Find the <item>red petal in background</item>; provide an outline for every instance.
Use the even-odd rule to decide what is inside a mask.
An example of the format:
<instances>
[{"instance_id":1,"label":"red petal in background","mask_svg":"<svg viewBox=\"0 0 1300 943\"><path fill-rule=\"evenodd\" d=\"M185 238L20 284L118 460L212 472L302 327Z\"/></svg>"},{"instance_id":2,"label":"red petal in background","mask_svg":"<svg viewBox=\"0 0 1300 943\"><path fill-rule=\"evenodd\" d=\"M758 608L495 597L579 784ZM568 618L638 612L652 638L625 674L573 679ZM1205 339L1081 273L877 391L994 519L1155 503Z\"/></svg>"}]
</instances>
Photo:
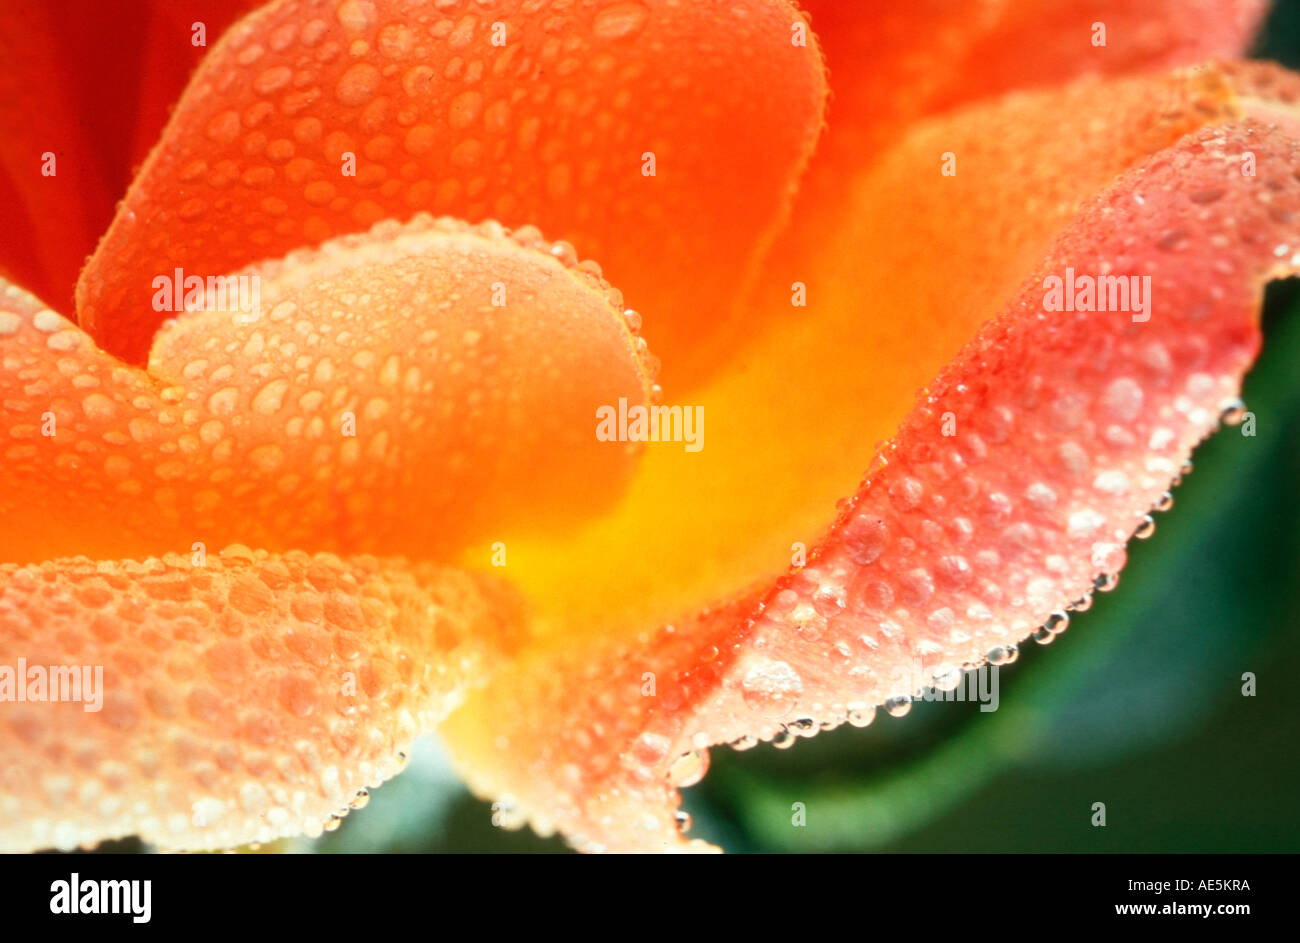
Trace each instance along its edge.
<instances>
[{"instance_id":1,"label":"red petal in background","mask_svg":"<svg viewBox=\"0 0 1300 943\"><path fill-rule=\"evenodd\" d=\"M159 0L115 2L108 0L7 0L0 9L0 165L0 217L8 234L0 261L0 274L30 290L61 310L70 310L77 274L111 219L115 202L124 194L135 167L155 141L175 100L207 47L192 45L192 23L203 22L213 44L230 23L259 0L187 0L183 16L178 5ZM43 175L43 155L55 153L55 175Z\"/></svg>"}]
</instances>

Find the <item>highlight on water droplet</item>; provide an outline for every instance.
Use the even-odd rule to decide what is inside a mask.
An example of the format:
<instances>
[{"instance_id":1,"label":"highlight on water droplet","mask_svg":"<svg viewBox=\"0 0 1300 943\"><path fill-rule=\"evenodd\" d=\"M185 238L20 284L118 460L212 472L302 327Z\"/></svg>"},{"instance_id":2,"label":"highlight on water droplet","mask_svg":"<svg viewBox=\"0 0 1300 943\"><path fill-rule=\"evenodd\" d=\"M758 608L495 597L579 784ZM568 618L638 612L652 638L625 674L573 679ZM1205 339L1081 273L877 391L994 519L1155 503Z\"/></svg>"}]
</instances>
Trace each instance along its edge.
<instances>
[{"instance_id":1,"label":"highlight on water droplet","mask_svg":"<svg viewBox=\"0 0 1300 943\"><path fill-rule=\"evenodd\" d=\"M1097 576L1094 581L1094 589L1101 592L1111 592L1118 586L1119 578L1117 574L1111 573L1104 573Z\"/></svg>"},{"instance_id":2,"label":"highlight on water droplet","mask_svg":"<svg viewBox=\"0 0 1300 943\"><path fill-rule=\"evenodd\" d=\"M753 662L742 679L741 686L743 699L747 707L765 717L775 719L785 716L794 708L803 689L802 678L787 662L763 658Z\"/></svg>"},{"instance_id":3,"label":"highlight on water droplet","mask_svg":"<svg viewBox=\"0 0 1300 943\"><path fill-rule=\"evenodd\" d=\"M854 727L862 728L869 727L875 718L876 710L874 706L857 703L850 703L848 707L847 721Z\"/></svg>"},{"instance_id":4,"label":"highlight on water droplet","mask_svg":"<svg viewBox=\"0 0 1300 943\"><path fill-rule=\"evenodd\" d=\"M1057 610L1050 615L1044 624L1043 628L1053 635L1061 635L1069 626L1069 616L1067 612L1063 610Z\"/></svg>"},{"instance_id":5,"label":"highlight on water droplet","mask_svg":"<svg viewBox=\"0 0 1300 943\"><path fill-rule=\"evenodd\" d=\"M1229 426L1237 426L1242 422L1246 412L1246 405L1239 397L1224 402L1220 408L1220 423Z\"/></svg>"},{"instance_id":6,"label":"highlight on water droplet","mask_svg":"<svg viewBox=\"0 0 1300 943\"><path fill-rule=\"evenodd\" d=\"M597 13L593 22L592 29L596 37L607 40L621 39L634 35L644 27L649 17L649 9L640 3L625 2L606 7Z\"/></svg>"},{"instance_id":7,"label":"highlight on water droplet","mask_svg":"<svg viewBox=\"0 0 1300 943\"><path fill-rule=\"evenodd\" d=\"M698 749L681 755L672 765L669 770L669 779L673 786L680 788L688 787L701 781L707 772L709 764L709 754L707 749Z\"/></svg>"},{"instance_id":8,"label":"highlight on water droplet","mask_svg":"<svg viewBox=\"0 0 1300 943\"><path fill-rule=\"evenodd\" d=\"M884 706L887 713L891 716L896 718L900 718L907 715L910 711L912 706L912 700L910 696L906 695L896 695L887 699Z\"/></svg>"},{"instance_id":9,"label":"highlight on water droplet","mask_svg":"<svg viewBox=\"0 0 1300 943\"><path fill-rule=\"evenodd\" d=\"M990 649L986 656L989 663L995 666L1004 666L1015 662L1019 656L1019 651L1018 646L1012 644L1004 646L996 646Z\"/></svg>"}]
</instances>

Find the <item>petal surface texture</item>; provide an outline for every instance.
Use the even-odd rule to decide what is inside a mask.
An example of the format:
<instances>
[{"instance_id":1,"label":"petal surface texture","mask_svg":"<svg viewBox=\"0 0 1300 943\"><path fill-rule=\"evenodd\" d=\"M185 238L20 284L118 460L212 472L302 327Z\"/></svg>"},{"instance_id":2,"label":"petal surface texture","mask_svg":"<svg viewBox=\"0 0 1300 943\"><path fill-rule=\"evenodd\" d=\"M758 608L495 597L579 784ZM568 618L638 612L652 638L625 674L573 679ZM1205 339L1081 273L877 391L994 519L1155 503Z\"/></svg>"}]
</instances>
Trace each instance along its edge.
<instances>
[{"instance_id":1,"label":"petal surface texture","mask_svg":"<svg viewBox=\"0 0 1300 943\"><path fill-rule=\"evenodd\" d=\"M1168 125L1153 119L1118 159L1131 168L1110 186L1107 173L1018 183L1011 168L989 167L985 182L1000 188L1001 220L958 213L948 225L968 225L976 247L942 265L956 319L972 325L999 311L923 390L823 539L809 549L807 564L738 602L640 631L613 618L584 647L546 638L452 718L444 729L472 784L483 793L504 796L541 830L559 829L587 850L703 850L679 834L674 820L679 788L702 776L710 744L794 736L846 721L867 722L877 705L958 679L962 668L1000 659L1017 643L1123 568L1125 542L1175 478L1194 445L1214 428L1259 347L1258 311L1263 283L1295 272L1300 203L1294 117L1295 79L1266 68L1200 74L1190 87L1151 80L1191 103ZM978 278L983 238L996 237L1027 198L1043 198L1056 230L1009 226L1011 247L1039 253L1016 274L1014 251L996 270ZM1122 278L1133 299L1102 310L1052 307L1047 278ZM912 292L911 323L928 316L943 299L924 282L899 278L897 292ZM1097 87L1087 98L1097 110L1125 100L1123 83ZM1271 112L1250 102L1258 94L1283 103ZM933 203L936 186L917 199ZM1150 114L1162 114L1158 93Z\"/></svg>"},{"instance_id":2,"label":"petal surface texture","mask_svg":"<svg viewBox=\"0 0 1300 943\"><path fill-rule=\"evenodd\" d=\"M918 0L863 0L847 4L838 0L803 0L829 65L833 92L829 131L816 156L811 199L801 199L801 217L810 203L834 207L841 174L856 171L891 142L911 121L1014 90L1048 88L1085 75L1113 75L1168 68L1243 54L1267 10L1268 0L1158 0L1137 4L1122 0L1034 0L1030 2Z\"/></svg>"},{"instance_id":3,"label":"petal surface texture","mask_svg":"<svg viewBox=\"0 0 1300 943\"><path fill-rule=\"evenodd\" d=\"M274 0L238 22L206 55L75 287L76 326L57 314L93 234L201 49L173 55L192 19L147 3L116 19L88 0L71 34L25 0L0 15L0 52L15 67L0 83L34 118L0 118L0 203L16 240L0 269L0 509L0 689L7 665L103 667L102 711L32 697L0 716L0 750L15 758L0 789L0 849L70 848L133 832L168 848L217 848L327 828L358 789L392 776L411 738L439 722L466 779L517 823L563 833L581 850L713 851L678 831L679 790L705 775L710 745L810 736L998 660L1122 569L1125 545L1237 392L1257 349L1260 288L1300 264L1300 83L1279 68L1229 65L1103 78L1238 52L1264 12L1261 0L846 3L821 0L640 1ZM657 382L700 427L702 449L600 441L597 409L655 402ZM199 0L216 34L251 3ZM65 83L24 80L58 68L83 45L87 68ZM471 572L508 545L510 589ZM48 147L60 160L57 177L34 172Z\"/></svg>"},{"instance_id":4,"label":"petal surface texture","mask_svg":"<svg viewBox=\"0 0 1300 943\"><path fill-rule=\"evenodd\" d=\"M0 739L5 762L0 784L0 850L70 849L133 834L168 849L213 849L319 831L365 787L378 785L399 771L415 736L438 721L509 647L516 627L510 600L494 583L468 574L390 561L292 553L278 556L235 546L201 559L185 554L141 562L68 559L32 566L0 565L0 689L6 696Z\"/></svg>"},{"instance_id":5,"label":"petal surface texture","mask_svg":"<svg viewBox=\"0 0 1300 943\"><path fill-rule=\"evenodd\" d=\"M503 0L487 10L398 0L278 0L240 22L206 58L78 285L78 319L107 351L140 363L161 320L148 304L150 278L181 265L199 275L217 274L420 210L513 225L533 224L602 262L611 278L653 316L653 343L667 363L704 371L712 361L705 341L717 328L736 328L728 303L780 221L820 128L826 87L816 45L794 46L789 37L798 15L785 0L738 0L732 3L553 4Z\"/></svg>"},{"instance_id":6,"label":"petal surface texture","mask_svg":"<svg viewBox=\"0 0 1300 943\"><path fill-rule=\"evenodd\" d=\"M807 542L828 526L836 501L854 490L880 442L895 432L916 395L1007 300L1080 205L1120 173L1203 124L1238 114L1227 76L1219 70L1188 71L1145 78L1101 80L1089 77L1061 91L1015 95L916 125L885 155L859 174L818 235L773 262L752 304L780 310L764 316L770 327L734 352L726 370L684 404L702 409L705 445L695 453L676 443L651 443L624 500L558 554L550 542L511 541L511 575L542 608L543 619L560 634L608 632L608 612L624 612L633 626L678 619L684 599L699 607L736 594L788 566L796 541ZM805 285L806 306L792 307L791 284ZM956 176L942 175L945 151L956 153Z\"/></svg>"},{"instance_id":7,"label":"petal surface texture","mask_svg":"<svg viewBox=\"0 0 1300 943\"><path fill-rule=\"evenodd\" d=\"M0 561L29 562L80 554L117 559L235 543L271 550L373 551L423 558L445 556L471 539L489 539L502 520L546 525L589 511L614 495L636 458L623 444L597 441L595 415L600 404L647 402L652 382L641 342L624 316L617 293L587 266L533 233L419 217L402 227L392 222L230 277L201 295L204 310L183 311L158 338L147 371L122 365L67 321L11 287L0 303L0 414L6 426L0 513ZM163 303L181 302L179 277L160 290Z\"/></svg>"}]
</instances>

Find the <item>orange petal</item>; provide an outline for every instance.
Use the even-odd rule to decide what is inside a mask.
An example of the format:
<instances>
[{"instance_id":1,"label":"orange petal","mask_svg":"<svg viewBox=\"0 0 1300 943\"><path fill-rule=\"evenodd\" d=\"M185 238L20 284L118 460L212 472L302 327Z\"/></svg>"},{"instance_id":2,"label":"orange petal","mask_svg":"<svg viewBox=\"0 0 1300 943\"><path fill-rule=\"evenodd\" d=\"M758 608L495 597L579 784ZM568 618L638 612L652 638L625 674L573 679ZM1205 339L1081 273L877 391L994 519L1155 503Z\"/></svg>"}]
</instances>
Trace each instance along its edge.
<instances>
[{"instance_id":1,"label":"orange petal","mask_svg":"<svg viewBox=\"0 0 1300 943\"><path fill-rule=\"evenodd\" d=\"M1214 427L1259 347L1258 312L1262 283L1300 267L1300 155L1292 138L1249 119L1195 131L1132 170L1082 209L991 321L925 391L809 560L756 596L654 632L633 635L612 616L602 641L538 646L449 720L443 731L476 790L508 800L543 832L557 827L581 847L623 850L690 848L673 823L679 787L702 776L709 744L793 736L845 721L868 722L875 706L928 685L951 683L963 668L998 659L1060 608L1088 596L1099 573L1104 587L1124 564L1124 544L1175 477L1194 445ZM1045 278L1077 274L1149 277L1149 319L1137 311L1045 312ZM1259 106L1248 95L1300 101L1296 79L1269 72L1234 78L1251 113L1272 109L1291 134L1300 121L1287 106ZM1258 175L1242 175L1247 152Z\"/></svg>"},{"instance_id":2,"label":"orange petal","mask_svg":"<svg viewBox=\"0 0 1300 943\"><path fill-rule=\"evenodd\" d=\"M868 171L855 175L849 194L805 254L783 252L769 266L754 297L758 318L771 326L732 353L723 372L696 395L707 424L704 450L692 454L673 444L651 445L620 505L558 551L551 541L511 541L511 574L563 635L585 628L604 635L608 612L626 612L633 627L671 620L687 607L729 597L788 566L795 541L807 541L830 523L837 499L853 491L879 442L892 434L912 406L914 394L958 353L980 325L999 311L1081 204L1129 167L1205 123L1239 116L1228 77L1219 70L1194 70L1153 77L1082 81L1061 91L1017 95L917 125ZM791 307L791 284L804 285L807 306ZM956 153L956 176L942 176L943 153Z\"/></svg>"},{"instance_id":3,"label":"orange petal","mask_svg":"<svg viewBox=\"0 0 1300 943\"><path fill-rule=\"evenodd\" d=\"M187 311L159 335L147 371L121 365L65 320L12 288L0 304L0 413L6 435L0 497L0 560L35 561L77 553L114 559L237 542L272 550L300 548L439 556L473 538L490 540L503 521L551 524L597 508L616 493L636 458L624 445L596 440L596 411L600 405L647 402L652 381L643 346L624 315L620 296L565 247L542 242L535 233L419 217L403 227L391 222L231 277L225 301L215 292L202 303L232 309L259 285L260 309ZM160 306L176 302L173 286L191 287L175 276L159 293Z\"/></svg>"},{"instance_id":4,"label":"orange petal","mask_svg":"<svg viewBox=\"0 0 1300 943\"><path fill-rule=\"evenodd\" d=\"M1083 76L1108 76L1184 66L1243 54L1267 7L1267 0L1158 0L1134 4L1126 0L1040 0L1036 2L913 0L843 3L836 0L803 0L824 48L834 92L826 131L801 189L797 213L772 255L775 260L796 260L796 271L825 244L824 231L839 225L859 174L875 160L891 150L908 129L922 119L1018 89L1050 89ZM946 142L938 153L926 152L919 167L927 172L955 142ZM1105 46L1093 46L1097 23L1105 24ZM1087 136L1064 142L1092 152Z\"/></svg>"},{"instance_id":5,"label":"orange petal","mask_svg":"<svg viewBox=\"0 0 1300 943\"><path fill-rule=\"evenodd\" d=\"M914 119L1015 89L1046 88L1083 75L1116 75L1143 70L1165 69L1243 53L1267 10L1267 0L1066 0L949 2L945 0L880 0L846 3L836 0L800 0L824 46L834 91L827 145L820 150L817 161L855 170Z\"/></svg>"},{"instance_id":6,"label":"orange petal","mask_svg":"<svg viewBox=\"0 0 1300 943\"><path fill-rule=\"evenodd\" d=\"M26 287L59 308L70 306L76 276L111 219L114 203L129 185L131 169L146 155L132 144L143 139L150 148L204 47L192 45L192 23L202 21L214 42L230 21L259 0L186 0L184 17L174 4L163 2L106 3L101 0L61 0L56 5L37 0L7 0L0 11L0 123L0 205L8 237L0 261L0 275ZM54 165L47 164L45 154L54 153Z\"/></svg>"},{"instance_id":7,"label":"orange petal","mask_svg":"<svg viewBox=\"0 0 1300 943\"><path fill-rule=\"evenodd\" d=\"M494 583L467 573L358 558L292 553L280 557L233 546L202 561L180 554L142 562L69 559L27 568L0 564L0 689L6 702L0 737L5 763L0 786L0 850L70 849L133 834L168 848L211 849L319 831L359 793L397 773L414 737L438 721L500 658L516 631L513 604Z\"/></svg>"},{"instance_id":8,"label":"orange petal","mask_svg":"<svg viewBox=\"0 0 1300 943\"><path fill-rule=\"evenodd\" d=\"M794 10L785 0L741 0L723 5L665 0L563 9L516 0L498 3L490 11L443 14L435 7L392 0L346 0L326 5L280 0L240 23L206 59L78 286L78 319L108 351L140 362L161 319L148 305L151 278L178 265L206 276L425 208L476 221L490 216L510 225L531 223L601 259L610 275L646 311L666 363L711 363L702 339L725 318L732 293L779 218L820 127L824 82L816 47L791 45Z\"/></svg>"}]
</instances>

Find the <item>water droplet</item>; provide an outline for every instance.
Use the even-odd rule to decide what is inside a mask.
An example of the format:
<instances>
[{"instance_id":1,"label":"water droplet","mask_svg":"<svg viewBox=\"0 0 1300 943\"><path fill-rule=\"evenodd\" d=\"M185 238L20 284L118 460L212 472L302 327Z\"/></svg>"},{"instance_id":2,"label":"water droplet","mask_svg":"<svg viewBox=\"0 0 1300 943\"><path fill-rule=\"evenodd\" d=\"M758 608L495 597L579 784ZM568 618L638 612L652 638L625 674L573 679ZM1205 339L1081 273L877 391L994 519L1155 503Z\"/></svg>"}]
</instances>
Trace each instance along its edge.
<instances>
[{"instance_id":1,"label":"water droplet","mask_svg":"<svg viewBox=\"0 0 1300 943\"><path fill-rule=\"evenodd\" d=\"M354 810L358 810L366 807L370 800L370 792L366 789L360 789L349 802L349 807Z\"/></svg>"},{"instance_id":2,"label":"water droplet","mask_svg":"<svg viewBox=\"0 0 1300 943\"><path fill-rule=\"evenodd\" d=\"M691 786L702 780L708 769L709 763L709 754L707 749L690 751L681 755L671 766L668 774L671 784L678 788L683 788Z\"/></svg>"},{"instance_id":3,"label":"water droplet","mask_svg":"<svg viewBox=\"0 0 1300 943\"><path fill-rule=\"evenodd\" d=\"M186 221L192 221L200 217L206 212L207 206L206 202L202 198L196 197L183 202L178 208L177 213L180 219Z\"/></svg>"},{"instance_id":4,"label":"water droplet","mask_svg":"<svg viewBox=\"0 0 1300 943\"><path fill-rule=\"evenodd\" d=\"M337 14L339 22L345 29L353 31L363 31L374 24L376 17L374 4L368 0L347 0L338 7Z\"/></svg>"},{"instance_id":5,"label":"water droplet","mask_svg":"<svg viewBox=\"0 0 1300 943\"><path fill-rule=\"evenodd\" d=\"M910 477L903 477L893 482L889 487L888 492L892 505L900 511L909 511L918 507L924 496L924 488L920 481Z\"/></svg>"},{"instance_id":6,"label":"water droplet","mask_svg":"<svg viewBox=\"0 0 1300 943\"><path fill-rule=\"evenodd\" d=\"M343 817L336 813L331 815L329 819L322 825L325 832L333 832L338 830L342 823Z\"/></svg>"},{"instance_id":7,"label":"water droplet","mask_svg":"<svg viewBox=\"0 0 1300 943\"><path fill-rule=\"evenodd\" d=\"M1059 635L1068 629L1069 625L1069 617L1068 613L1062 610L1052 612L1042 627L1053 635Z\"/></svg>"},{"instance_id":8,"label":"water droplet","mask_svg":"<svg viewBox=\"0 0 1300 943\"><path fill-rule=\"evenodd\" d=\"M449 107L448 122L451 128L458 130L467 128L478 118L482 105L482 94L476 91L466 91L454 97L451 101Z\"/></svg>"},{"instance_id":9,"label":"water droplet","mask_svg":"<svg viewBox=\"0 0 1300 943\"><path fill-rule=\"evenodd\" d=\"M890 716L898 718L906 715L910 712L912 704L911 698L906 695L897 695L887 699L884 706L886 711Z\"/></svg>"},{"instance_id":10,"label":"water droplet","mask_svg":"<svg viewBox=\"0 0 1300 943\"><path fill-rule=\"evenodd\" d=\"M1109 592L1114 590L1118 586L1119 578L1117 574L1104 573L1097 576L1094 581L1094 589L1103 592Z\"/></svg>"},{"instance_id":11,"label":"water droplet","mask_svg":"<svg viewBox=\"0 0 1300 943\"><path fill-rule=\"evenodd\" d=\"M775 719L786 715L793 709L803 689L802 680L797 672L786 662L767 659L761 659L751 665L741 682L742 696L748 708L763 716Z\"/></svg>"},{"instance_id":12,"label":"water droplet","mask_svg":"<svg viewBox=\"0 0 1300 943\"><path fill-rule=\"evenodd\" d=\"M592 29L595 36L601 39L612 40L624 38L635 34L643 28L649 16L649 10L641 4L629 2L616 4L605 8L598 13L594 19Z\"/></svg>"},{"instance_id":13,"label":"water droplet","mask_svg":"<svg viewBox=\"0 0 1300 943\"><path fill-rule=\"evenodd\" d=\"M1161 512L1168 512L1174 505L1174 496L1169 492L1164 492L1154 505L1155 510Z\"/></svg>"},{"instance_id":14,"label":"water droplet","mask_svg":"<svg viewBox=\"0 0 1300 943\"><path fill-rule=\"evenodd\" d=\"M112 419L116 414L116 407L112 399L103 394L93 393L83 398L82 407L85 414L89 419L97 421L104 421Z\"/></svg>"},{"instance_id":15,"label":"water droplet","mask_svg":"<svg viewBox=\"0 0 1300 943\"><path fill-rule=\"evenodd\" d=\"M280 90L289 84L292 79L292 70L286 66L275 66L264 71L254 80L253 85L256 92L263 95L268 95Z\"/></svg>"},{"instance_id":16,"label":"water droplet","mask_svg":"<svg viewBox=\"0 0 1300 943\"><path fill-rule=\"evenodd\" d=\"M997 666L1004 666L1015 662L1019 656L1019 650L1017 646L1013 644L1004 646L996 646L990 649L987 655L988 662L992 665Z\"/></svg>"},{"instance_id":17,"label":"water droplet","mask_svg":"<svg viewBox=\"0 0 1300 943\"><path fill-rule=\"evenodd\" d=\"M633 745L632 756L639 763L645 767L653 767L666 758L671 743L667 737L647 730L639 736Z\"/></svg>"},{"instance_id":18,"label":"water droplet","mask_svg":"<svg viewBox=\"0 0 1300 943\"><path fill-rule=\"evenodd\" d=\"M960 668L952 666L941 666L936 670L933 680L935 689L941 691L954 691L961 684L963 673Z\"/></svg>"},{"instance_id":19,"label":"water droplet","mask_svg":"<svg viewBox=\"0 0 1300 943\"><path fill-rule=\"evenodd\" d=\"M735 750L744 752L753 748L758 744L757 738L749 735L745 735L731 742L730 746Z\"/></svg>"},{"instance_id":20,"label":"water droplet","mask_svg":"<svg viewBox=\"0 0 1300 943\"><path fill-rule=\"evenodd\" d=\"M239 392L237 388L231 387L226 387L215 392L209 396L207 405L210 412L215 415L228 415L235 411L239 398Z\"/></svg>"},{"instance_id":21,"label":"water droplet","mask_svg":"<svg viewBox=\"0 0 1300 943\"><path fill-rule=\"evenodd\" d=\"M280 378L269 382L254 396L252 403L253 410L262 415L272 415L282 407L285 395L290 384L287 379Z\"/></svg>"},{"instance_id":22,"label":"water droplet","mask_svg":"<svg viewBox=\"0 0 1300 943\"><path fill-rule=\"evenodd\" d=\"M1156 523L1153 517L1149 514L1144 516L1138 526L1133 533L1133 537L1140 540L1144 540L1149 538L1155 533L1156 527Z\"/></svg>"},{"instance_id":23,"label":"water droplet","mask_svg":"<svg viewBox=\"0 0 1300 943\"><path fill-rule=\"evenodd\" d=\"M557 241L550 247L549 254L560 261L565 265L569 267L573 267L577 264L578 260L575 248L569 243L565 241Z\"/></svg>"},{"instance_id":24,"label":"water droplet","mask_svg":"<svg viewBox=\"0 0 1300 943\"><path fill-rule=\"evenodd\" d=\"M369 101L378 89L381 79L381 75L378 69L368 63L361 62L353 65L341 76L336 87L336 96L341 105L348 107L354 107L362 105Z\"/></svg>"},{"instance_id":25,"label":"water droplet","mask_svg":"<svg viewBox=\"0 0 1300 943\"><path fill-rule=\"evenodd\" d=\"M1242 421L1246 411L1246 405L1241 399L1233 399L1228 401L1221 406L1220 421L1223 424L1229 426L1238 426Z\"/></svg>"},{"instance_id":26,"label":"water droplet","mask_svg":"<svg viewBox=\"0 0 1300 943\"><path fill-rule=\"evenodd\" d=\"M934 579L927 569L918 567L903 574L899 581L899 599L906 606L922 606L931 599L935 590Z\"/></svg>"},{"instance_id":27,"label":"water droplet","mask_svg":"<svg viewBox=\"0 0 1300 943\"><path fill-rule=\"evenodd\" d=\"M674 818L679 832L684 833L688 832L692 826L692 818L689 813L683 810L679 810L675 812Z\"/></svg>"},{"instance_id":28,"label":"water droplet","mask_svg":"<svg viewBox=\"0 0 1300 943\"><path fill-rule=\"evenodd\" d=\"M778 749L788 749L793 746L797 739L795 735L787 729L784 728L774 736L772 740L772 745Z\"/></svg>"},{"instance_id":29,"label":"water droplet","mask_svg":"<svg viewBox=\"0 0 1300 943\"><path fill-rule=\"evenodd\" d=\"M853 726L859 728L864 728L871 725L875 718L876 710L874 706L857 704L850 704L848 707L847 720Z\"/></svg>"},{"instance_id":30,"label":"water droplet","mask_svg":"<svg viewBox=\"0 0 1300 943\"><path fill-rule=\"evenodd\" d=\"M396 23L386 26L379 34L379 49L387 57L396 59L401 58L409 54L414 44L414 34L410 28L402 24Z\"/></svg>"},{"instance_id":31,"label":"water droplet","mask_svg":"<svg viewBox=\"0 0 1300 943\"><path fill-rule=\"evenodd\" d=\"M865 515L856 515L844 527L842 533L845 550L854 563L860 566L866 566L876 561L884 551L888 534L884 522L878 518Z\"/></svg>"},{"instance_id":32,"label":"water droplet","mask_svg":"<svg viewBox=\"0 0 1300 943\"><path fill-rule=\"evenodd\" d=\"M1142 387L1131 378L1122 377L1113 381L1104 392L1102 400L1111 417L1122 423L1132 423L1141 413L1144 397Z\"/></svg>"},{"instance_id":33,"label":"water droplet","mask_svg":"<svg viewBox=\"0 0 1300 943\"><path fill-rule=\"evenodd\" d=\"M335 187L330 181L318 180L308 184L304 190L304 199L313 206L323 206L329 203L335 196Z\"/></svg>"},{"instance_id":34,"label":"water droplet","mask_svg":"<svg viewBox=\"0 0 1300 943\"><path fill-rule=\"evenodd\" d=\"M240 128L240 119L238 113L233 110L227 110L219 114L210 120L206 129L207 136L214 143L223 145L232 143L238 136Z\"/></svg>"}]
</instances>

